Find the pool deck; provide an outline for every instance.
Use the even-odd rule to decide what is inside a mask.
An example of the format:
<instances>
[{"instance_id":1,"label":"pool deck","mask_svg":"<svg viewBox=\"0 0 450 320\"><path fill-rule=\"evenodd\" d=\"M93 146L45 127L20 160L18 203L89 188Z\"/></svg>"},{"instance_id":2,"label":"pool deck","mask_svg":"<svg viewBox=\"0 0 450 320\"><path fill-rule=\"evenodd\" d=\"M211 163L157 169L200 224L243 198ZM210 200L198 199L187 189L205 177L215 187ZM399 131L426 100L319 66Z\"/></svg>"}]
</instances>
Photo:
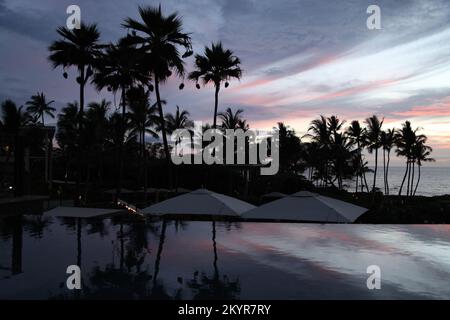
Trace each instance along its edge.
<instances>
[{"instance_id":1,"label":"pool deck","mask_svg":"<svg viewBox=\"0 0 450 320\"><path fill-rule=\"evenodd\" d=\"M25 214L30 214L41 213L44 208L44 202L50 198L48 196L32 195L27 195L25 196L5 198L0 199L0 216L4 215Z\"/></svg>"}]
</instances>

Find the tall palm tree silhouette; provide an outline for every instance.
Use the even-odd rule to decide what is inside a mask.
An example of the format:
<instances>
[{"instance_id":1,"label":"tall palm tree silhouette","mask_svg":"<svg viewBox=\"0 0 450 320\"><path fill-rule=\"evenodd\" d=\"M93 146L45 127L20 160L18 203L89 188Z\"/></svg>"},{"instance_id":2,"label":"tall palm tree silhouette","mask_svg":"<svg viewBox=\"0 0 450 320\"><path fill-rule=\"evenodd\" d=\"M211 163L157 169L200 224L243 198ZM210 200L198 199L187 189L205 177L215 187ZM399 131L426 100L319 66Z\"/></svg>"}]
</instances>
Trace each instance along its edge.
<instances>
[{"instance_id":1,"label":"tall palm tree silhouette","mask_svg":"<svg viewBox=\"0 0 450 320\"><path fill-rule=\"evenodd\" d=\"M322 181L322 185L328 186L328 175L329 177L328 168L329 157L330 141L330 135L329 128L327 124L327 119L321 114L320 118L312 120L307 132L312 132L305 135L311 137L313 142L315 142L319 146L318 151L320 154L320 162L318 166L319 170L319 175Z\"/></svg>"},{"instance_id":2,"label":"tall palm tree silhouette","mask_svg":"<svg viewBox=\"0 0 450 320\"><path fill-rule=\"evenodd\" d=\"M406 122L402 124L402 128L397 131L396 136L396 152L397 156L402 156L406 158L406 168L405 172L399 191L399 195L401 195L405 181L407 176L410 176L410 169L413 157L412 156L412 149L415 142L416 142L417 136L416 134L417 130L413 130L409 121L404 121ZM407 188L407 195L409 195L410 180L408 181Z\"/></svg>"},{"instance_id":3,"label":"tall palm tree silhouette","mask_svg":"<svg viewBox=\"0 0 450 320\"><path fill-rule=\"evenodd\" d=\"M383 162L384 184L384 191L386 195L389 195L389 183L388 179L389 175L390 157L391 150L393 147L395 143L395 129L388 129L387 131L383 131L382 130L380 139L381 145L383 149ZM386 154L387 156L387 163L386 160Z\"/></svg>"},{"instance_id":4,"label":"tall palm tree silhouette","mask_svg":"<svg viewBox=\"0 0 450 320\"><path fill-rule=\"evenodd\" d=\"M369 153L373 153L375 150L375 160L374 175L373 182L372 191L375 195L376 180L378 165L378 150L381 146L381 128L384 120L380 121L376 115L374 115L371 117L366 119L365 122L367 125L367 127L364 139L366 148L368 149Z\"/></svg>"},{"instance_id":5,"label":"tall palm tree silhouette","mask_svg":"<svg viewBox=\"0 0 450 320\"><path fill-rule=\"evenodd\" d=\"M84 93L85 85L93 73L93 68L97 61L103 47L99 42L100 34L95 23L88 25L81 23L80 28L71 30L65 27L58 27L57 32L63 39L57 40L52 43L49 48L50 54L49 59L54 68L61 66L65 69L63 75L66 79L68 76L66 71L67 67L75 66L78 71L78 76L76 80L80 87L79 108L79 125L81 128L84 109Z\"/></svg>"},{"instance_id":6,"label":"tall palm tree silhouette","mask_svg":"<svg viewBox=\"0 0 450 320\"><path fill-rule=\"evenodd\" d=\"M77 125L78 121L78 110L79 108L77 102L72 103L68 103L66 107L63 107L60 113L58 114L56 138L59 148L61 148L63 155L65 159L64 163L65 165L65 180L69 179L71 172L71 167L77 162L76 160L79 155L78 148L78 144L79 140L77 139L78 133L78 129Z\"/></svg>"},{"instance_id":7,"label":"tall palm tree silhouette","mask_svg":"<svg viewBox=\"0 0 450 320\"><path fill-rule=\"evenodd\" d=\"M158 135L155 127L160 119L156 116L157 108L156 104L150 106L149 99L150 92L143 87L145 86L139 86L128 90L127 97L130 111L129 116L131 121L132 131L138 135L139 145L139 151L141 163L139 172L139 176L142 177L142 182L144 193L142 194L146 197L147 180L146 145L145 136L148 134L157 139Z\"/></svg>"},{"instance_id":8,"label":"tall palm tree silhouette","mask_svg":"<svg viewBox=\"0 0 450 320\"><path fill-rule=\"evenodd\" d=\"M193 80L197 82L197 88L200 88L198 82L200 78L205 86L209 83L213 83L215 90L215 103L214 108L213 129L216 129L216 122L218 106L218 97L222 82L225 81L225 88L227 88L229 84L229 80L233 78L240 79L242 75L242 71L240 67L241 60L234 55L232 51L228 49L224 49L221 42L216 43L212 43L211 47L205 47L203 55L195 54L195 60L196 70L189 74L189 79Z\"/></svg>"},{"instance_id":9,"label":"tall palm tree silhouette","mask_svg":"<svg viewBox=\"0 0 450 320\"><path fill-rule=\"evenodd\" d=\"M425 145L425 143L426 139L422 139L418 141L418 142L413 148L412 153L417 163L418 169L418 177L414 190L413 195L415 196L420 182L421 176L421 167L424 161L425 162L433 162L437 161L433 158L429 157L431 153L434 150L429 146Z\"/></svg>"},{"instance_id":10,"label":"tall palm tree silhouette","mask_svg":"<svg viewBox=\"0 0 450 320\"><path fill-rule=\"evenodd\" d=\"M89 141L89 145L93 148L92 149L93 156L90 162L97 163L97 177L101 184L103 181L103 156L105 149L105 143L107 131L107 116L111 105L112 104L104 99L100 102L93 102L88 105L88 109L86 113L86 124L87 130L83 131L88 131L88 135L85 139Z\"/></svg>"},{"instance_id":11,"label":"tall palm tree silhouette","mask_svg":"<svg viewBox=\"0 0 450 320\"><path fill-rule=\"evenodd\" d=\"M54 101L54 100L47 102L46 99L45 95L41 92L40 94L39 92L35 95L31 96L30 100L26 102L27 110L30 114L34 115L36 119L41 119L42 123L42 125L45 125L44 120L44 114L46 114L52 118L55 118L54 113L56 109L50 106Z\"/></svg>"},{"instance_id":12,"label":"tall palm tree silhouette","mask_svg":"<svg viewBox=\"0 0 450 320\"><path fill-rule=\"evenodd\" d=\"M369 192L368 186L365 173L363 169L363 161L362 150L364 142L365 128L362 128L358 120L354 120L347 129L346 132L349 137L351 141L356 147L358 152L357 155L359 162L359 174L361 178L361 186L365 185L367 192Z\"/></svg>"},{"instance_id":13,"label":"tall palm tree silhouette","mask_svg":"<svg viewBox=\"0 0 450 320\"><path fill-rule=\"evenodd\" d=\"M178 76L184 76L184 64L183 59L193 54L190 35L182 31L182 21L176 12L166 16L161 12L161 5L157 8L149 7L139 7L139 12L142 22L130 18L126 18L122 26L133 30L133 34L127 37L129 42L135 44L139 44L145 52L145 62L143 67L151 73L153 77L162 134L165 153L167 162L170 163L170 155L166 132L164 115L160 93L160 84L165 82L172 74L172 70L176 72ZM180 56L179 47L185 50L184 54ZM153 91L153 86L148 87ZM182 89L182 84L179 89Z\"/></svg>"},{"instance_id":14,"label":"tall palm tree silhouette","mask_svg":"<svg viewBox=\"0 0 450 320\"><path fill-rule=\"evenodd\" d=\"M93 82L99 91L106 87L110 91L114 92L121 91L121 102L122 112L121 129L122 135L125 135L126 107L126 93L134 84L138 83L144 85L148 85L151 79L149 75L140 67L143 60L143 53L142 49L138 49L129 43L126 38L121 38L116 45L111 44L106 48L105 53L102 57L103 63L97 66L97 70L93 78ZM118 176L116 182L116 198L120 197L120 193L122 188L123 174L123 149L123 145L119 147L119 153Z\"/></svg>"},{"instance_id":15,"label":"tall palm tree silhouette","mask_svg":"<svg viewBox=\"0 0 450 320\"><path fill-rule=\"evenodd\" d=\"M189 112L185 110L181 110L177 105L175 114L168 113L165 117L165 121L167 125L167 131L170 135L178 129L187 129L191 134L191 138L190 143L191 151L193 148L193 133L192 129L194 125L192 121L189 118ZM178 167L175 167L175 186L177 192L178 190ZM181 138L178 138L177 143L181 143Z\"/></svg>"}]
</instances>

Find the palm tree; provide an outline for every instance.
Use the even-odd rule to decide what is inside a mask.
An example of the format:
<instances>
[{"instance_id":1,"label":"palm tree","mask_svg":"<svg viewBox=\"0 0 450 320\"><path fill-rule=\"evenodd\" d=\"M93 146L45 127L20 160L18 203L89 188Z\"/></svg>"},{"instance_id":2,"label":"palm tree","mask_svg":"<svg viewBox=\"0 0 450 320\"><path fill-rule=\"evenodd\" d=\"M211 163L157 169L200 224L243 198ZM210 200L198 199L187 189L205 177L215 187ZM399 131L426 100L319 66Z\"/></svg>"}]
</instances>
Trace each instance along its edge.
<instances>
[{"instance_id":1,"label":"palm tree","mask_svg":"<svg viewBox=\"0 0 450 320\"><path fill-rule=\"evenodd\" d=\"M413 159L412 151L413 147L416 142L418 138L417 134L417 129L413 130L409 121L404 121L406 122L402 124L402 128L398 130L395 137L396 145L396 152L397 156L402 156L406 158L406 168L405 172L399 191L399 196L401 195L406 178L408 175L407 194L409 196L411 166ZM421 134L418 139L422 139L425 137Z\"/></svg>"},{"instance_id":2,"label":"palm tree","mask_svg":"<svg viewBox=\"0 0 450 320\"><path fill-rule=\"evenodd\" d=\"M420 181L421 175L421 167L423 162L435 162L435 159L429 157L431 153L434 150L429 146L426 145L421 141L415 145L412 150L414 158L416 159L418 167L418 177L414 190L413 195L415 196Z\"/></svg>"},{"instance_id":3,"label":"palm tree","mask_svg":"<svg viewBox=\"0 0 450 320\"><path fill-rule=\"evenodd\" d=\"M346 134L349 136L351 143L355 144L358 152L357 156L359 160L359 164L358 172L360 176L361 180L361 186L365 185L367 192L369 192L368 186L365 173L363 169L363 163L362 150L362 146L364 143L364 138L366 130L365 128L362 128L358 120L353 120L348 128L347 127ZM364 183L362 182L364 178Z\"/></svg>"},{"instance_id":4,"label":"palm tree","mask_svg":"<svg viewBox=\"0 0 450 320\"><path fill-rule=\"evenodd\" d=\"M247 124L246 120L242 118L243 109L237 109L234 113L231 108L227 108L225 112L218 114L222 121L221 128L224 132L228 129L234 130L239 129L246 131L249 129L249 125ZM237 141L234 141L234 137L233 135L234 147L234 151L235 149L237 154L237 152L245 152L244 154L248 157L249 140L246 136L244 146L238 146ZM227 142L224 145L224 155L227 146ZM229 137L225 135L225 139L230 139Z\"/></svg>"},{"instance_id":5,"label":"palm tree","mask_svg":"<svg viewBox=\"0 0 450 320\"><path fill-rule=\"evenodd\" d=\"M320 160L317 166L318 176L322 182L322 186L327 186L329 181L329 177L328 168L330 153L329 152L331 140L329 129L326 118L322 115L319 117L321 118L312 120L308 131L313 133L305 135L311 137L313 142L317 143L318 147L319 147L318 151L320 155Z\"/></svg>"},{"instance_id":6,"label":"palm tree","mask_svg":"<svg viewBox=\"0 0 450 320\"><path fill-rule=\"evenodd\" d=\"M57 110L56 109L50 106L54 101L54 100L47 102L46 99L45 95L41 92L40 94L39 92L35 95L31 96L31 100L30 100L26 102L27 108L27 110L29 113L34 115L36 119L41 118L42 124L42 125L46 125L44 123L44 114L46 114L53 118L55 117L53 113Z\"/></svg>"},{"instance_id":7,"label":"palm tree","mask_svg":"<svg viewBox=\"0 0 450 320\"><path fill-rule=\"evenodd\" d=\"M167 140L164 115L162 107L162 102L159 89L159 84L165 82L172 74L173 70L180 76L184 76L184 64L183 59L193 54L190 35L182 31L182 21L176 12L166 16L161 12L161 5L157 8L149 7L139 7L139 11L141 22L128 17L122 25L133 30L133 34L127 37L130 43L139 44L145 52L145 61L147 62L143 67L151 73L154 80L156 97L160 120L161 129L166 157L167 162L170 163L170 153ZM186 53L180 56L179 47L184 48ZM181 90L184 85L180 85ZM151 85L150 89L154 89Z\"/></svg>"},{"instance_id":8,"label":"palm tree","mask_svg":"<svg viewBox=\"0 0 450 320\"><path fill-rule=\"evenodd\" d=\"M156 115L156 110L157 108L155 104L150 107L149 98L150 92L142 86L138 86L130 89L127 94L127 98L130 110L129 117L131 121L132 130L138 135L139 139L141 165L140 167L144 170L138 174L143 178L143 185L144 195L146 195L145 191L147 187L147 181L146 144L145 139L146 133L157 139L158 135L154 126L158 123L159 119Z\"/></svg>"},{"instance_id":9,"label":"palm tree","mask_svg":"<svg viewBox=\"0 0 450 320\"><path fill-rule=\"evenodd\" d=\"M180 111L179 106L176 106L176 112L174 115L170 113L166 114L165 119L165 121L167 125L167 133L172 134L175 130L180 129L188 129L192 128L194 124L193 123L189 118L189 112L185 110Z\"/></svg>"},{"instance_id":10,"label":"palm tree","mask_svg":"<svg viewBox=\"0 0 450 320\"><path fill-rule=\"evenodd\" d=\"M18 107L13 101L8 99L4 101L1 105L2 115L2 127L4 131L14 132L18 131L20 127L28 125L32 120L28 112L23 111L23 106Z\"/></svg>"},{"instance_id":11,"label":"palm tree","mask_svg":"<svg viewBox=\"0 0 450 320\"><path fill-rule=\"evenodd\" d=\"M390 160L390 153L395 143L395 129L389 129L386 131L382 131L380 139L381 141L381 146L383 149L383 166L384 180L384 184L385 194L389 196L389 184L388 179ZM387 163L386 160L386 153L387 155Z\"/></svg>"},{"instance_id":12,"label":"palm tree","mask_svg":"<svg viewBox=\"0 0 450 320\"><path fill-rule=\"evenodd\" d=\"M76 159L79 154L77 151L78 145L78 134L77 123L79 123L78 112L79 108L77 102L70 103L65 107L64 107L58 115L56 138L58 146L62 149L64 157L66 158L65 165L66 165L65 172L65 179L67 180L69 177L70 168L72 163L76 163Z\"/></svg>"},{"instance_id":13,"label":"palm tree","mask_svg":"<svg viewBox=\"0 0 450 320\"><path fill-rule=\"evenodd\" d=\"M330 149L332 155L332 159L333 167L336 178L338 181L338 186L339 190L343 190L343 179L349 171L348 169L350 168L352 157L354 153L350 150L352 145L351 141L347 136L342 133L337 132L332 135L332 141Z\"/></svg>"},{"instance_id":14,"label":"palm tree","mask_svg":"<svg viewBox=\"0 0 450 320\"><path fill-rule=\"evenodd\" d=\"M102 46L99 42L100 34L95 23L88 25L81 23L80 28L70 30L65 27L58 27L57 32L63 39L57 40L52 43L49 48L50 54L49 59L54 68L61 66L64 68L64 79L68 76L66 71L67 67L74 66L78 69L78 76L76 80L80 87L79 110L79 125L81 128L84 109L84 91L85 85L93 73L93 68L100 54Z\"/></svg>"},{"instance_id":15,"label":"palm tree","mask_svg":"<svg viewBox=\"0 0 450 320\"><path fill-rule=\"evenodd\" d=\"M245 131L249 129L249 125L247 124L246 120L241 117L243 110L239 109L234 112L233 112L231 108L227 108L225 112L221 113L218 114L222 121L221 125L222 129L241 129Z\"/></svg>"},{"instance_id":16,"label":"palm tree","mask_svg":"<svg viewBox=\"0 0 450 320\"><path fill-rule=\"evenodd\" d=\"M115 93L120 90L121 94L122 117L121 124L122 135L125 136L126 108L126 93L133 85L137 84L148 85L150 82L150 75L146 74L141 65L143 61L143 53L142 49L138 49L133 45L129 44L126 38L122 38L116 45L111 44L106 48L105 53L102 57L103 63L97 66L96 72L93 78L93 82L99 91L105 88ZM120 191L122 188L124 159L123 150L123 146L119 148L118 178L116 185L117 193L116 197L120 197Z\"/></svg>"},{"instance_id":17,"label":"palm tree","mask_svg":"<svg viewBox=\"0 0 450 320\"><path fill-rule=\"evenodd\" d=\"M241 60L234 55L232 51L228 49L224 49L221 42L216 43L212 43L211 47L205 47L204 55L195 54L195 60L196 70L189 74L189 79L196 81L198 89L200 87L198 83L199 79L203 80L203 84L213 83L215 90L215 103L214 108L213 129L216 129L216 122L218 106L218 95L221 87L221 83L225 81L224 87L227 88L229 84L229 80L233 78L240 79L242 74L242 71L240 67Z\"/></svg>"},{"instance_id":18,"label":"palm tree","mask_svg":"<svg viewBox=\"0 0 450 320\"><path fill-rule=\"evenodd\" d=\"M88 145L92 146L93 159L97 164L97 176L101 183L103 179L103 155L105 150L105 146L107 123L107 115L111 105L112 104L104 99L100 102L93 102L88 105L88 109L86 113L86 124L87 130L85 130L87 134L86 140Z\"/></svg>"},{"instance_id":19,"label":"palm tree","mask_svg":"<svg viewBox=\"0 0 450 320\"><path fill-rule=\"evenodd\" d=\"M375 194L376 180L378 165L378 150L381 146L381 132L382 132L381 128L384 121L385 120L381 120L381 122L375 114L371 117L366 119L365 122L367 125L366 131L364 139L364 145L368 148L369 153L373 153L375 150L375 160L374 177L372 191Z\"/></svg>"}]
</instances>

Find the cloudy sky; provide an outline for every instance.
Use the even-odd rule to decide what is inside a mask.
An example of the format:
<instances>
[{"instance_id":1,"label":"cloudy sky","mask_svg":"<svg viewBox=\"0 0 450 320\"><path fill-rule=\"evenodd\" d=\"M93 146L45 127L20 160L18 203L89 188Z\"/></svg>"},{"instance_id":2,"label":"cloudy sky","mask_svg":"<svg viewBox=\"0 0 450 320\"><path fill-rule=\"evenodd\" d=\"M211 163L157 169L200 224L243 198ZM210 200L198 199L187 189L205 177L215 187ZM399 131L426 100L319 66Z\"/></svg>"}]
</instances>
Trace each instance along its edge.
<instances>
[{"instance_id":1,"label":"cloudy sky","mask_svg":"<svg viewBox=\"0 0 450 320\"><path fill-rule=\"evenodd\" d=\"M346 0L338 1L296 0L185 0L181 1L162 1L163 12L178 11L183 18L185 32L191 32L195 52L203 52L203 46L219 40L241 58L244 74L241 81L232 81L229 88L221 91L219 108L241 108L253 128L267 129L282 121L304 134L309 122L320 114L329 115L334 114L343 119L363 119L373 114L385 117L385 128L393 127L408 119L429 136L439 166L450 166L450 22L450 0L423 1L419 0L387 1ZM11 98L21 105L36 91L44 91L48 98L56 100L55 106L58 110L68 102L79 99L74 72L64 81L61 69L53 70L47 60L49 44L57 38L55 27L65 24L67 18L66 9L69 4L79 4L83 22L97 22L104 42L114 41L127 33L120 25L126 16L137 18L137 5L157 5L159 1L130 1L0 0L0 100ZM214 91L210 88L195 89L194 84L187 84L183 91L177 90L181 79L171 79L162 89L163 98L168 101L167 111L173 111L177 105L189 111L194 120L212 121ZM381 7L381 30L368 30L366 26L367 8L372 3ZM115 101L111 94L87 88L87 102L104 98ZM188 71L192 70L192 58L186 62Z\"/></svg>"}]
</instances>

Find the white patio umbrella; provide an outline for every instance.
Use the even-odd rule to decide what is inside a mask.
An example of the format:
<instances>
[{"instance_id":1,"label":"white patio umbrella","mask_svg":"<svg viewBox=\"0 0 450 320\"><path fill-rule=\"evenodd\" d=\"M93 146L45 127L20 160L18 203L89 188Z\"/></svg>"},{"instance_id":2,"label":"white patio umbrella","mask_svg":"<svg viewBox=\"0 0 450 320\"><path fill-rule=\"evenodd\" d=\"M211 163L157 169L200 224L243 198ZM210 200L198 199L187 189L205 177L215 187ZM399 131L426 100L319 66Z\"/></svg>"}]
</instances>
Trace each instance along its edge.
<instances>
[{"instance_id":1,"label":"white patio umbrella","mask_svg":"<svg viewBox=\"0 0 450 320\"><path fill-rule=\"evenodd\" d=\"M189 193L180 195L140 210L142 214L165 215L169 214L178 215L195 215L218 216L239 216L244 212L254 208L255 206L235 198L213 192L206 189L198 189Z\"/></svg>"},{"instance_id":2,"label":"white patio umbrella","mask_svg":"<svg viewBox=\"0 0 450 320\"><path fill-rule=\"evenodd\" d=\"M285 220L294 221L317 222L349 223L354 222L357 218L368 210L368 209L343 201L328 197L306 191L301 191L272 202L263 205L254 209L247 211L241 217L245 219L266 220Z\"/></svg>"}]
</instances>

